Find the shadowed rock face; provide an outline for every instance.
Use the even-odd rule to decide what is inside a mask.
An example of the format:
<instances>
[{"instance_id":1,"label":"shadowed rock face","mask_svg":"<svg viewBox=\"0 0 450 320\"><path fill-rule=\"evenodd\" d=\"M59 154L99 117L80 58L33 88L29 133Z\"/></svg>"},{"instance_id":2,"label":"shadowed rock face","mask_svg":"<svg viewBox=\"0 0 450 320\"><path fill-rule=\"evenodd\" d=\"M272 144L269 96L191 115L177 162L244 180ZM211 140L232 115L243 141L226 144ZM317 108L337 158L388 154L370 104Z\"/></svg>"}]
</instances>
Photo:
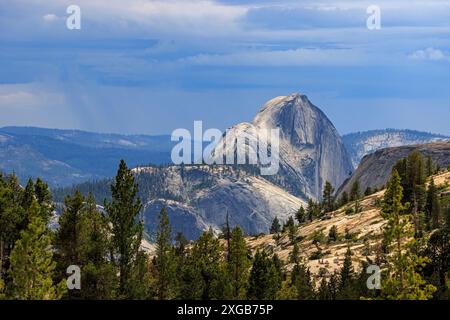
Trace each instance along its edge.
<instances>
[{"instance_id":1,"label":"shadowed rock face","mask_svg":"<svg viewBox=\"0 0 450 320\"><path fill-rule=\"evenodd\" d=\"M280 169L276 175L264 177L295 195L305 199L309 198L320 199L325 182L329 181L336 187L349 177L353 169L350 158L337 131L331 122L322 111L312 104L304 94L293 94L275 98L267 102L261 109L250 124L245 123L236 125L228 131L226 135L235 135L232 140L237 139L238 131L246 130L247 134L252 135L259 131L278 128L280 130L279 165ZM224 136L215 149L219 155L227 151L226 136ZM253 125L253 130L248 129L249 125Z\"/></svg>"},{"instance_id":2,"label":"shadowed rock face","mask_svg":"<svg viewBox=\"0 0 450 320\"><path fill-rule=\"evenodd\" d=\"M349 180L344 183L339 189L337 197L340 197L344 191L349 192L354 182L359 180L362 193L368 187L375 187L379 188L385 185L391 175L392 169L397 162L398 161L408 156L411 152L416 151L420 152L425 157L431 156L434 163L442 168L447 167L450 163L450 141L443 141L426 144L405 146L382 149L364 157L361 162L358 168Z\"/></svg>"}]
</instances>

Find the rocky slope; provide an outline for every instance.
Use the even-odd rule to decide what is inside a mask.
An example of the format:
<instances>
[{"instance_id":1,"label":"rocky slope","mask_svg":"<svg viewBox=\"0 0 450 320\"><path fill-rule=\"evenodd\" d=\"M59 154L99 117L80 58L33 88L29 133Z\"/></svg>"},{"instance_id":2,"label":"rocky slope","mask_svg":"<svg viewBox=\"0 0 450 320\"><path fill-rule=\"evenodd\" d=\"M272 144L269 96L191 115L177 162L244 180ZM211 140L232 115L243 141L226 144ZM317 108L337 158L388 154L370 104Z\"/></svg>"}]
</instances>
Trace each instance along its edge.
<instances>
[{"instance_id":1,"label":"rocky slope","mask_svg":"<svg viewBox=\"0 0 450 320\"><path fill-rule=\"evenodd\" d=\"M163 206L167 209L174 233L180 231L189 239L196 239L205 229L212 228L218 233L225 224L227 215L231 226L240 225L247 234L267 233L275 216L284 221L306 203L263 178L229 166L212 166L200 165L183 167L173 166L164 168L142 167L134 169L141 184L147 179L154 182L154 177L158 175L158 186L160 195L164 193L164 197L157 197L149 196L144 203L144 217L146 230L151 236L155 233L159 212Z\"/></svg>"},{"instance_id":2,"label":"rocky slope","mask_svg":"<svg viewBox=\"0 0 450 320\"><path fill-rule=\"evenodd\" d=\"M319 274L331 275L335 270L339 270L342 266L347 248L350 247L353 253L352 257L354 268L358 270L360 266L360 262L365 261L369 258L373 261L382 239L383 228L385 221L380 214L380 204L385 191L381 191L377 193L364 198L361 202L362 212L355 214L346 214L347 209L354 205L351 203L329 214L322 219L301 225L297 231L300 253L312 273L316 278ZM275 253L287 263L289 259L289 255L292 251L293 247L288 238L287 234L283 234L279 240L275 239L273 235L267 235L247 238L247 243L253 252L257 250L265 250L270 253ZM436 185L441 189L442 194L446 194L450 198L450 171L433 176ZM328 242L328 233L332 226L336 226L339 234L339 240L334 242ZM320 243L314 244L312 240L314 233L322 231L325 239ZM292 268L293 264L288 264L287 269ZM346 231L349 236L345 238Z\"/></svg>"},{"instance_id":3,"label":"rocky slope","mask_svg":"<svg viewBox=\"0 0 450 320\"><path fill-rule=\"evenodd\" d=\"M388 129L383 130L374 130L363 132L352 133L343 136L343 140L346 147L351 156L354 167L357 168L362 158L367 155L381 149L406 145L410 145L421 144L450 139L450 137L442 135L410 130Z\"/></svg>"},{"instance_id":4,"label":"rocky slope","mask_svg":"<svg viewBox=\"0 0 450 320\"><path fill-rule=\"evenodd\" d=\"M234 141L243 133L250 137L249 141L265 136L261 132L278 128L280 133L279 154L279 170L274 176L264 176L293 194L305 199L309 198L320 199L325 181L329 181L335 186L339 186L351 173L353 169L350 158L340 136L331 122L322 111L311 103L305 95L296 93L288 96L277 97L267 102L260 110L251 123L241 123L229 129L219 142L213 153L213 158L217 159L228 152L236 154L240 146L233 144L227 145L227 141ZM252 147L252 143L248 143L246 147ZM229 148L234 148L230 152Z\"/></svg>"},{"instance_id":5,"label":"rocky slope","mask_svg":"<svg viewBox=\"0 0 450 320\"><path fill-rule=\"evenodd\" d=\"M338 198L344 191L349 192L354 182L359 180L360 186L363 192L368 186L379 188L385 185L388 180L393 168L397 161L407 157L412 151L418 151L425 157L431 156L435 164L445 169L450 163L450 141L441 141L428 144L405 146L382 149L364 157L359 166L350 179L345 182L339 189L337 193Z\"/></svg>"}]
</instances>

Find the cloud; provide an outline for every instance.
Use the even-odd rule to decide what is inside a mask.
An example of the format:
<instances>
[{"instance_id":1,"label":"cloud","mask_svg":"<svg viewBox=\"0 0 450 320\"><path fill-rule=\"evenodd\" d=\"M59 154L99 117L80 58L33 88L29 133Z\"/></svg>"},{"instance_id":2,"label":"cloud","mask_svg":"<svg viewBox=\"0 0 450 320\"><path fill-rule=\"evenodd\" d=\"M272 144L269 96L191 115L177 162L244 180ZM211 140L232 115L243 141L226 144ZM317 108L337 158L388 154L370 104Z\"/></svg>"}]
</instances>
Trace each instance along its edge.
<instances>
[{"instance_id":1,"label":"cloud","mask_svg":"<svg viewBox=\"0 0 450 320\"><path fill-rule=\"evenodd\" d=\"M5 108L12 109L25 109L45 106L60 105L64 103L64 97L59 92L52 90L48 90L37 84L4 84L0 86L0 108L5 109Z\"/></svg>"},{"instance_id":2,"label":"cloud","mask_svg":"<svg viewBox=\"0 0 450 320\"><path fill-rule=\"evenodd\" d=\"M265 51L255 51L234 53L222 55L201 54L181 60L181 62L204 65L239 66L303 66L314 65L318 66L331 65L363 65L367 59L362 51L347 49L332 49L310 48L299 48L297 49Z\"/></svg>"},{"instance_id":3,"label":"cloud","mask_svg":"<svg viewBox=\"0 0 450 320\"><path fill-rule=\"evenodd\" d=\"M46 14L42 17L45 22L52 22L57 20L60 18L57 15L53 14Z\"/></svg>"},{"instance_id":4,"label":"cloud","mask_svg":"<svg viewBox=\"0 0 450 320\"><path fill-rule=\"evenodd\" d=\"M418 50L409 55L409 58L417 60L428 60L433 61L450 60L450 55L446 54L442 51L441 50L430 47L422 50Z\"/></svg>"}]
</instances>

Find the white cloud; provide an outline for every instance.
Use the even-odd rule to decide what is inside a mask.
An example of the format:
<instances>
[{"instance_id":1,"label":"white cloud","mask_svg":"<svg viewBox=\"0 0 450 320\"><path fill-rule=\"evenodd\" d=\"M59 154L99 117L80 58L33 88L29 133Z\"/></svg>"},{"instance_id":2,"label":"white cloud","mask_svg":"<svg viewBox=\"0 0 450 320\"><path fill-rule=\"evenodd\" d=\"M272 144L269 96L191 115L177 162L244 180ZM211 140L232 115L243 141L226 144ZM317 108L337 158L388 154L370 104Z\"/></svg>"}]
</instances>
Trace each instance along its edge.
<instances>
[{"instance_id":1,"label":"white cloud","mask_svg":"<svg viewBox=\"0 0 450 320\"><path fill-rule=\"evenodd\" d=\"M222 55L217 55L203 54L183 59L181 61L195 64L206 65L214 65L253 66L293 66L316 65L361 65L367 62L367 58L363 52L357 50L345 49L297 48L299 49L271 51L255 51L234 53Z\"/></svg>"},{"instance_id":2,"label":"white cloud","mask_svg":"<svg viewBox=\"0 0 450 320\"><path fill-rule=\"evenodd\" d=\"M52 22L57 20L60 18L57 15L53 14L47 14L42 17L45 22Z\"/></svg>"},{"instance_id":3,"label":"white cloud","mask_svg":"<svg viewBox=\"0 0 450 320\"><path fill-rule=\"evenodd\" d=\"M420 60L429 60L433 61L446 60L450 60L450 55L446 54L442 51L441 50L430 47L422 50L418 50L409 55L410 59Z\"/></svg>"},{"instance_id":4,"label":"white cloud","mask_svg":"<svg viewBox=\"0 0 450 320\"><path fill-rule=\"evenodd\" d=\"M8 108L10 109L39 107L49 105L56 105L64 103L64 97L59 92L44 90L41 86L34 84L5 84L0 86L0 108Z\"/></svg>"}]
</instances>

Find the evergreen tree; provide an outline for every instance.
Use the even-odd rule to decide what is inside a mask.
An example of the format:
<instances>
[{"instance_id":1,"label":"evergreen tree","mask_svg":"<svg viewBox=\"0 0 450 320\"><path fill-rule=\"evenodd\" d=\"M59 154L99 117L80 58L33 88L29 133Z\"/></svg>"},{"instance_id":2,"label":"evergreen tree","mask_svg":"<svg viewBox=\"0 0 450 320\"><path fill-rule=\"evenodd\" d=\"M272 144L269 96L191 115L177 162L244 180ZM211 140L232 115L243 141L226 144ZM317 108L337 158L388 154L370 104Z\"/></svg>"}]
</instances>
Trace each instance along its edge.
<instances>
[{"instance_id":1,"label":"evergreen tree","mask_svg":"<svg viewBox=\"0 0 450 320\"><path fill-rule=\"evenodd\" d=\"M328 242L335 242L339 240L339 236L337 228L334 224L330 229L329 232L328 238Z\"/></svg>"},{"instance_id":2,"label":"evergreen tree","mask_svg":"<svg viewBox=\"0 0 450 320\"><path fill-rule=\"evenodd\" d=\"M48 223L53 213L54 209L54 205L52 201L52 197L47 183L43 182L40 178L37 178L35 185L35 198L37 201L41 209L41 215L44 220L45 223Z\"/></svg>"},{"instance_id":3,"label":"evergreen tree","mask_svg":"<svg viewBox=\"0 0 450 320\"><path fill-rule=\"evenodd\" d=\"M166 300L174 297L176 284L175 282L176 276L176 268L174 250L172 246L171 235L172 232L168 215L165 207L163 207L160 212L159 217L159 223L157 228L156 247L155 267L157 272L157 295L160 300Z\"/></svg>"},{"instance_id":4,"label":"evergreen tree","mask_svg":"<svg viewBox=\"0 0 450 320\"><path fill-rule=\"evenodd\" d=\"M448 280L447 280L450 268L450 230L447 228L443 228L435 231L431 234L424 252L426 258L428 258L429 262L424 269L424 273L426 277L434 286L438 288L435 297L439 299L448 299L450 296L450 290Z\"/></svg>"},{"instance_id":5,"label":"evergreen tree","mask_svg":"<svg viewBox=\"0 0 450 320\"><path fill-rule=\"evenodd\" d=\"M130 277L128 285L128 289L127 298L134 300L146 300L150 298L155 294L158 294L158 292L153 292L152 287L154 280L151 276L149 271L150 267L149 258L147 254L144 251L140 250L136 253L130 274Z\"/></svg>"},{"instance_id":6,"label":"evergreen tree","mask_svg":"<svg viewBox=\"0 0 450 320\"><path fill-rule=\"evenodd\" d=\"M10 260L11 266L8 272L11 279L11 286L10 290L13 298L24 300L47 300L60 299L65 289L65 281L56 286L53 282L53 277L56 264L53 258L53 254L51 250L51 239L49 231L46 226L40 213L40 207L38 203L34 202L29 209L30 222L26 230L22 231L20 237L15 246L11 254Z\"/></svg>"},{"instance_id":7,"label":"evergreen tree","mask_svg":"<svg viewBox=\"0 0 450 320\"><path fill-rule=\"evenodd\" d=\"M307 218L306 212L302 205L298 211L297 211L295 216L298 223L301 224L305 222Z\"/></svg>"},{"instance_id":8,"label":"evergreen tree","mask_svg":"<svg viewBox=\"0 0 450 320\"><path fill-rule=\"evenodd\" d=\"M349 197L347 192L345 190L342 194L340 201L340 203L339 203L341 207L345 205L349 202Z\"/></svg>"},{"instance_id":9,"label":"evergreen tree","mask_svg":"<svg viewBox=\"0 0 450 320\"><path fill-rule=\"evenodd\" d=\"M273 260L269 258L265 252L257 251L255 255L250 274L249 283L249 287L247 293L248 299L255 300L270 300L275 299L278 290L280 285L279 280L279 273L276 269L278 268L274 264Z\"/></svg>"},{"instance_id":10,"label":"evergreen tree","mask_svg":"<svg viewBox=\"0 0 450 320\"><path fill-rule=\"evenodd\" d=\"M33 180L30 178L28 181L23 193L21 206L25 209L28 210L30 207L34 199L35 199L34 186Z\"/></svg>"},{"instance_id":11,"label":"evergreen tree","mask_svg":"<svg viewBox=\"0 0 450 320\"><path fill-rule=\"evenodd\" d=\"M0 177L0 278L4 275L9 267L9 257L13 249L14 245L20 236L20 232L27 226L24 225L25 213L23 209L17 201L17 196L12 188L10 183L1 176Z\"/></svg>"},{"instance_id":12,"label":"evergreen tree","mask_svg":"<svg viewBox=\"0 0 450 320\"><path fill-rule=\"evenodd\" d=\"M315 299L315 294L314 285L309 268L307 268L304 264L299 262L299 263L295 264L291 274L291 278L292 284L297 290L297 300L311 300Z\"/></svg>"},{"instance_id":13,"label":"evergreen tree","mask_svg":"<svg viewBox=\"0 0 450 320\"><path fill-rule=\"evenodd\" d=\"M354 201L359 200L361 196L360 185L359 180L356 180L353 184L351 188L350 195L350 201Z\"/></svg>"},{"instance_id":14,"label":"evergreen tree","mask_svg":"<svg viewBox=\"0 0 450 320\"><path fill-rule=\"evenodd\" d=\"M182 299L199 299L203 300L222 299L229 290L225 287L225 273L222 256L223 252L223 247L218 239L214 237L212 230L204 232L194 244L191 252L183 269L183 281L180 295Z\"/></svg>"},{"instance_id":15,"label":"evergreen tree","mask_svg":"<svg viewBox=\"0 0 450 320\"><path fill-rule=\"evenodd\" d=\"M105 203L105 208L109 214L109 218L112 226L112 241L114 249L114 253L113 257L118 266L119 272L119 286L118 293L120 297L127 297L129 292L129 283L131 279L131 271L142 240L142 225L136 220L141 209L141 202L137 197L138 189L131 171L127 166L125 161L121 160L114 184L111 185L112 203Z\"/></svg>"},{"instance_id":16,"label":"evergreen tree","mask_svg":"<svg viewBox=\"0 0 450 320\"><path fill-rule=\"evenodd\" d=\"M389 252L393 253L387 256L388 261L386 278L382 283L382 296L387 299L429 299L435 290L435 287L426 283L418 272L426 263L426 259L417 255L413 249L417 242L414 238L408 244L403 243L403 239L411 235L409 228L409 224L410 220L408 215L400 215L406 208L402 203L403 193L403 189L401 185L401 179L395 168L390 179L384 196L381 214L388 221L384 228L384 242Z\"/></svg>"},{"instance_id":17,"label":"evergreen tree","mask_svg":"<svg viewBox=\"0 0 450 320\"><path fill-rule=\"evenodd\" d=\"M348 247L345 257L344 262L339 274L338 291L338 298L344 300L352 300L360 298L355 294L354 271L352 264L352 257L351 259L352 253Z\"/></svg>"},{"instance_id":18,"label":"evergreen tree","mask_svg":"<svg viewBox=\"0 0 450 320\"><path fill-rule=\"evenodd\" d=\"M322 277L318 290L316 295L318 300L324 301L327 300L332 300L332 297L329 288L328 283L325 277Z\"/></svg>"},{"instance_id":19,"label":"evergreen tree","mask_svg":"<svg viewBox=\"0 0 450 320\"><path fill-rule=\"evenodd\" d=\"M339 276L337 273L333 273L330 277L329 281L328 282L328 293L331 301L332 300L336 300L338 295L339 280Z\"/></svg>"},{"instance_id":20,"label":"evergreen tree","mask_svg":"<svg viewBox=\"0 0 450 320\"><path fill-rule=\"evenodd\" d=\"M290 256L290 261L295 264L291 273L291 285L296 288L296 298L300 300L311 300L315 298L314 286L309 269L303 264L299 255L299 249L297 244L295 244Z\"/></svg>"},{"instance_id":21,"label":"evergreen tree","mask_svg":"<svg viewBox=\"0 0 450 320\"><path fill-rule=\"evenodd\" d=\"M58 280L63 280L66 276L66 271L69 266L73 265L82 266L86 261L82 255L83 251L87 244L85 232L87 225L85 222L84 211L84 203L85 199L79 191L76 191L73 197L68 195L65 199L65 205L59 220L59 228L55 236L55 245L57 252L55 259L57 262L59 273ZM70 290L68 293L69 297L74 298L80 298L81 290Z\"/></svg>"},{"instance_id":22,"label":"evergreen tree","mask_svg":"<svg viewBox=\"0 0 450 320\"><path fill-rule=\"evenodd\" d=\"M435 168L432 157L430 156L427 157L426 166L426 176L429 177L435 174Z\"/></svg>"},{"instance_id":23,"label":"evergreen tree","mask_svg":"<svg viewBox=\"0 0 450 320\"><path fill-rule=\"evenodd\" d=\"M316 218L320 217L320 205L313 200L311 199L308 200L308 205L306 210L307 220L312 221Z\"/></svg>"},{"instance_id":24,"label":"evergreen tree","mask_svg":"<svg viewBox=\"0 0 450 320\"><path fill-rule=\"evenodd\" d=\"M186 238L182 232L177 232L175 236L175 243L174 250L175 256L181 259L181 262L184 262L187 252L187 247L189 243L189 242Z\"/></svg>"},{"instance_id":25,"label":"evergreen tree","mask_svg":"<svg viewBox=\"0 0 450 320\"><path fill-rule=\"evenodd\" d=\"M428 230L431 230L439 228L441 210L439 198L436 186L432 178L428 189L427 194L425 209L426 214L425 215L425 221Z\"/></svg>"},{"instance_id":26,"label":"evergreen tree","mask_svg":"<svg viewBox=\"0 0 450 320\"><path fill-rule=\"evenodd\" d=\"M89 193L84 206L80 229L83 230L83 244L80 248L80 253L81 258L84 263L81 267L82 276L81 279L81 289L80 293L82 299L111 299L115 297L118 280L116 274L117 272L115 267L108 257L110 250L110 239L109 241L110 230L107 219L103 215L97 208L93 195Z\"/></svg>"},{"instance_id":27,"label":"evergreen tree","mask_svg":"<svg viewBox=\"0 0 450 320\"><path fill-rule=\"evenodd\" d=\"M335 203L334 197L333 195L335 190L329 181L326 181L323 192L323 207L325 214L334 210L334 201Z\"/></svg>"},{"instance_id":28,"label":"evergreen tree","mask_svg":"<svg viewBox=\"0 0 450 320\"><path fill-rule=\"evenodd\" d=\"M300 262L300 251L299 247L297 243L294 243L293 248L291 252L289 257L290 263L297 264Z\"/></svg>"},{"instance_id":29,"label":"evergreen tree","mask_svg":"<svg viewBox=\"0 0 450 320\"><path fill-rule=\"evenodd\" d=\"M277 217L275 217L270 228L270 234L278 234L281 230L281 226L279 221Z\"/></svg>"},{"instance_id":30,"label":"evergreen tree","mask_svg":"<svg viewBox=\"0 0 450 320\"><path fill-rule=\"evenodd\" d=\"M243 232L238 225L233 231L231 235L230 250L230 258L228 261L227 266L228 276L230 280L232 289L231 299L244 299L248 282L249 270L251 263L249 257L249 250L245 241Z\"/></svg>"},{"instance_id":31,"label":"evergreen tree","mask_svg":"<svg viewBox=\"0 0 450 320\"><path fill-rule=\"evenodd\" d=\"M287 230L289 239L292 244L296 242L297 238L296 234L297 232L297 227L295 226L295 222L292 216L291 215L288 219L288 220L285 225L285 230Z\"/></svg>"}]
</instances>

